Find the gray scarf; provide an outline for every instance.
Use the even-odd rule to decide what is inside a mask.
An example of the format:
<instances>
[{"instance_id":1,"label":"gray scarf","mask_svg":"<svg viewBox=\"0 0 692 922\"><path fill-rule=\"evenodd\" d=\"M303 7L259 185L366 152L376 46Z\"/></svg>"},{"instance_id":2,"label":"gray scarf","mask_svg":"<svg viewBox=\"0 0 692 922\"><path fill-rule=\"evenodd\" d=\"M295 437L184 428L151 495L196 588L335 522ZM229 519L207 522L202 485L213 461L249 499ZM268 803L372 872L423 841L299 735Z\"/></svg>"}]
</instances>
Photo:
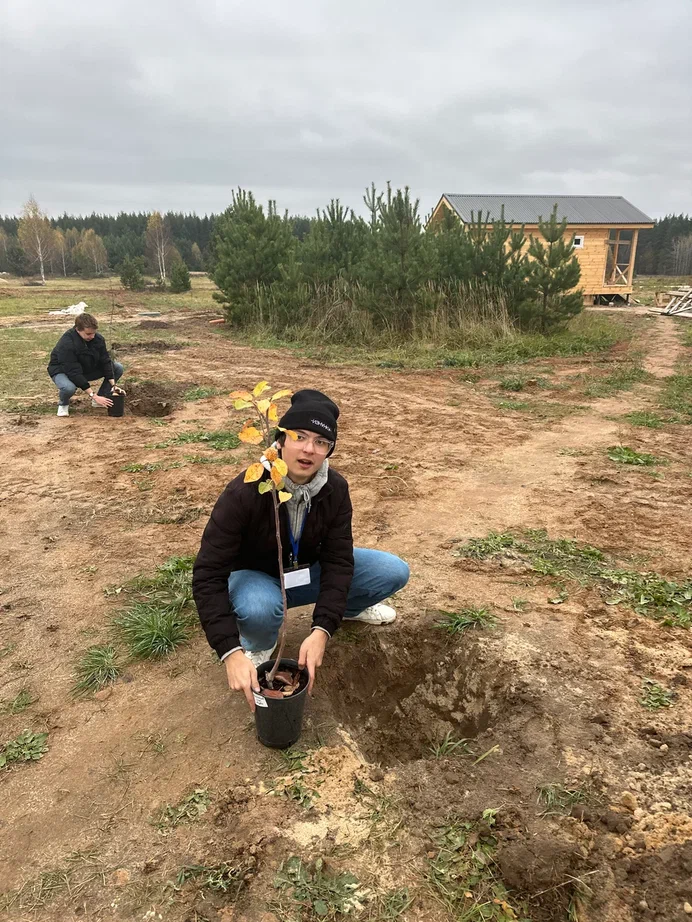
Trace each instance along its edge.
<instances>
[{"instance_id":1,"label":"gray scarf","mask_svg":"<svg viewBox=\"0 0 692 922\"><path fill-rule=\"evenodd\" d=\"M284 479L286 485L285 489L293 495L285 504L293 536L298 536L301 532L305 519L311 508L312 500L320 491L327 482L329 465L326 459L310 481L305 484L296 484L286 475Z\"/></svg>"}]
</instances>

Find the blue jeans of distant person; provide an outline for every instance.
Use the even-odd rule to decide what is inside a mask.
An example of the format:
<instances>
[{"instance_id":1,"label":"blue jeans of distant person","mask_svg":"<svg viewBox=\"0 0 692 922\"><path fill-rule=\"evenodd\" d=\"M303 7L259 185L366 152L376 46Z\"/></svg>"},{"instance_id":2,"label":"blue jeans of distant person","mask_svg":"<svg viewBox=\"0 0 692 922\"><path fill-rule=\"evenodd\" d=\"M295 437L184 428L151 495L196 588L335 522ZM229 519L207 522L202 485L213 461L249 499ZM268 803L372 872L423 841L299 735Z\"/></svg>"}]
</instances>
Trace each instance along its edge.
<instances>
[{"instance_id":1,"label":"blue jeans of distant person","mask_svg":"<svg viewBox=\"0 0 692 922\"><path fill-rule=\"evenodd\" d=\"M59 403L64 406L69 404L71 397L75 394L77 387L66 374L60 373L52 377L53 382L59 391ZM98 392L98 396L103 396L110 397L111 390L111 386L107 378L104 378ZM114 380L117 382L123 374L124 367L121 363L113 361Z\"/></svg>"},{"instance_id":2,"label":"blue jeans of distant person","mask_svg":"<svg viewBox=\"0 0 692 922\"><path fill-rule=\"evenodd\" d=\"M282 599L279 579L263 572L247 569L231 572L228 582L229 597L236 615L243 648L251 652L271 649L276 642L283 615ZM354 548L354 575L348 595L344 621L359 614L367 608L387 598L407 584L409 577L409 566L394 554L372 549ZM286 590L289 608L316 603L319 594L321 568L318 562L310 567L311 584Z\"/></svg>"}]
</instances>

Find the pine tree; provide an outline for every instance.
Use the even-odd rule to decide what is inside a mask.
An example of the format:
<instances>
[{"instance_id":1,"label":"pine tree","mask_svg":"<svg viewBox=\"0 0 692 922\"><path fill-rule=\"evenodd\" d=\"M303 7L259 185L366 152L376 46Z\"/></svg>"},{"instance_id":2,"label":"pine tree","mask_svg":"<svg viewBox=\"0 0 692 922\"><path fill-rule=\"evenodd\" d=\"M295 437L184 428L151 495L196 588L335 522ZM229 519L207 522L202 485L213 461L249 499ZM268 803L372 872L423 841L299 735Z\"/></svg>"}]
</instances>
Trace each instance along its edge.
<instances>
[{"instance_id":1,"label":"pine tree","mask_svg":"<svg viewBox=\"0 0 692 922\"><path fill-rule=\"evenodd\" d=\"M288 216L281 217L277 214L275 202L269 201L266 215L262 206L257 204L252 193L239 189L233 195L232 204L215 222L211 256L212 270L210 274L220 291L214 293L215 299L230 307L231 312L238 305L255 299L257 286L271 284L281 279L281 267L288 264L297 243Z\"/></svg>"},{"instance_id":2,"label":"pine tree","mask_svg":"<svg viewBox=\"0 0 692 922\"><path fill-rule=\"evenodd\" d=\"M133 258L126 256L122 263L120 280L122 285L129 290L140 290L144 289L145 285L142 262L142 258Z\"/></svg>"},{"instance_id":3,"label":"pine tree","mask_svg":"<svg viewBox=\"0 0 692 922\"><path fill-rule=\"evenodd\" d=\"M376 196L373 186L368 198L378 203L378 219L374 229L374 239L364 269L366 279L378 289L388 291L401 301L436 275L436 255L433 241L430 235L424 234L419 213L419 200L411 201L409 187L392 193L391 184L388 182L386 196Z\"/></svg>"},{"instance_id":4,"label":"pine tree","mask_svg":"<svg viewBox=\"0 0 692 922\"><path fill-rule=\"evenodd\" d=\"M356 216L353 211L342 206L338 199L333 199L326 210L317 213L317 218L312 221L310 230L300 248L300 259L305 277L315 283L328 283L339 277L352 278L357 272L364 255L368 237L368 228L364 221Z\"/></svg>"},{"instance_id":5,"label":"pine tree","mask_svg":"<svg viewBox=\"0 0 692 922\"><path fill-rule=\"evenodd\" d=\"M178 260L173 263L170 273L170 291L173 293L180 293L191 290L191 281L189 271L185 263L181 260Z\"/></svg>"},{"instance_id":6,"label":"pine tree","mask_svg":"<svg viewBox=\"0 0 692 922\"><path fill-rule=\"evenodd\" d=\"M557 221L557 205L555 205L549 220L545 221L539 216L539 229L545 243L539 238L531 237L528 253L532 261L530 267L530 281L538 299L538 318L541 331L545 332L549 327L558 325L579 313L583 307L583 294L581 290L573 291L580 279L580 268L578 260L574 254L573 240L568 242L565 238L567 220Z\"/></svg>"}]
</instances>

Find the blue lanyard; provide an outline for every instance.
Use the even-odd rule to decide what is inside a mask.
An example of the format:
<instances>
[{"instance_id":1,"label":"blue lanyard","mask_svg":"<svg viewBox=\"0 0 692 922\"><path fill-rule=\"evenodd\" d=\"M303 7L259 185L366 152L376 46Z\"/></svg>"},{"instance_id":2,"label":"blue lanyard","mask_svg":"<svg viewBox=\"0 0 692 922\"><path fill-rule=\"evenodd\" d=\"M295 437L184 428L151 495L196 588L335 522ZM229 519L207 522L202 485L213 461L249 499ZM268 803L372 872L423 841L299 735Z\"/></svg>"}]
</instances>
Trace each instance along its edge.
<instances>
[{"instance_id":1,"label":"blue lanyard","mask_svg":"<svg viewBox=\"0 0 692 922\"><path fill-rule=\"evenodd\" d=\"M299 545L303 533L307 516L307 512L306 510L298 537L294 537L291 526L290 518L287 514L288 526L288 532L292 550L291 557L291 563L293 567L298 567L298 561Z\"/></svg>"}]
</instances>

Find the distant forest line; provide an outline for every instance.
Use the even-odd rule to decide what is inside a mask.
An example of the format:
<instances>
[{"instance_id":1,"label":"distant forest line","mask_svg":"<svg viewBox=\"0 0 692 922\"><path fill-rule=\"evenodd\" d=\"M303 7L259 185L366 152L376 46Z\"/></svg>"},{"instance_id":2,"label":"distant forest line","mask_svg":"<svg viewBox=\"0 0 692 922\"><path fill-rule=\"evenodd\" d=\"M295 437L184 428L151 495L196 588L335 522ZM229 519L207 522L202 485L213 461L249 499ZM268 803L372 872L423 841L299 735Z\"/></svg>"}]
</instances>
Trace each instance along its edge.
<instances>
[{"instance_id":1,"label":"distant forest line","mask_svg":"<svg viewBox=\"0 0 692 922\"><path fill-rule=\"evenodd\" d=\"M92 214L88 216L63 215L49 220L51 226L65 234L74 228L80 233L91 230L100 237L106 250L108 267L117 273L126 259L145 258L147 254L146 233L150 212L124 213L116 215ZM680 260L681 244L692 240L692 216L671 214L657 221L653 229L640 231L635 267L636 273L644 275L665 275L686 274L688 260ZM189 270L207 269L214 226L220 215L202 215L168 212L163 216L174 245ZM308 234L315 218L302 215L289 216L294 236L302 241ZM0 218L0 227L11 241L17 237L19 217L5 216ZM32 269L17 256L9 265L3 264L0 268L22 274L31 274ZM0 251L0 264L4 262Z\"/></svg>"}]
</instances>

